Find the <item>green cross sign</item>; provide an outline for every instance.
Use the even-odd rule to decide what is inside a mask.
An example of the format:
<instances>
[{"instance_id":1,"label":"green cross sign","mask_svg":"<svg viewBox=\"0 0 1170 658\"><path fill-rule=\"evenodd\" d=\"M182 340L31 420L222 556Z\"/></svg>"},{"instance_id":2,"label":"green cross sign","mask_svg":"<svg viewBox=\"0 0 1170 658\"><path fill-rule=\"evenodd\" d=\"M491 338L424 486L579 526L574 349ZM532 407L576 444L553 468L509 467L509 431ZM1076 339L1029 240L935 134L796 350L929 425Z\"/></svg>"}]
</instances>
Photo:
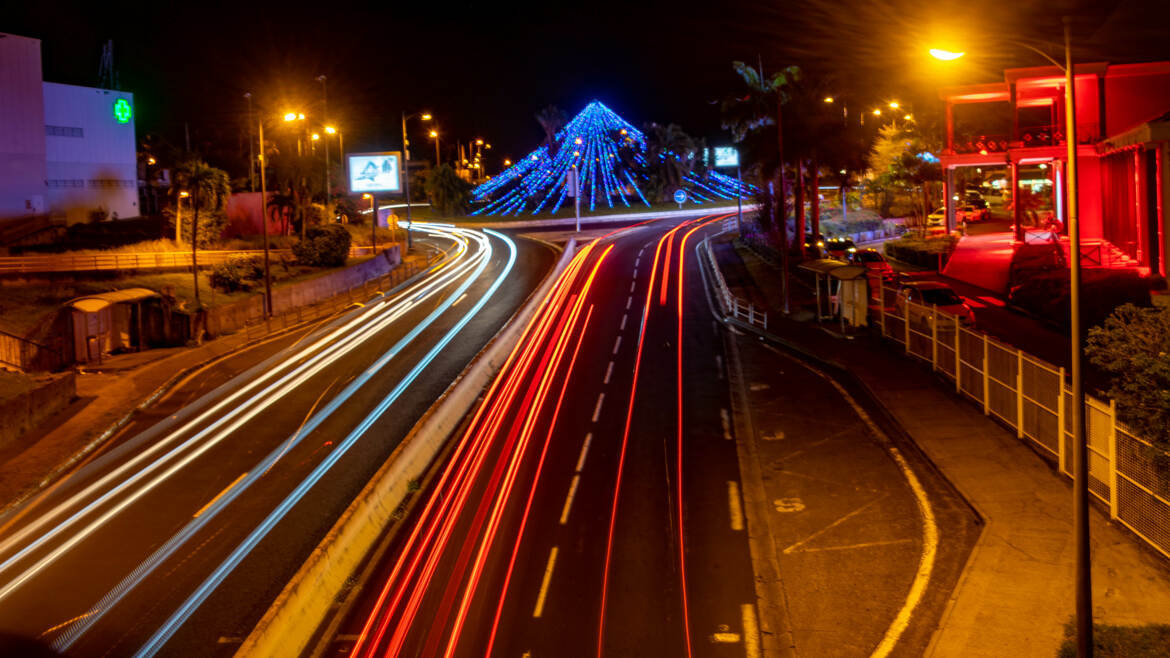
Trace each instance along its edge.
<instances>
[{"instance_id":1,"label":"green cross sign","mask_svg":"<svg viewBox=\"0 0 1170 658\"><path fill-rule=\"evenodd\" d=\"M130 121L132 114L132 109L130 103L125 99L120 98L115 101L113 105L113 112L118 123L125 124Z\"/></svg>"}]
</instances>

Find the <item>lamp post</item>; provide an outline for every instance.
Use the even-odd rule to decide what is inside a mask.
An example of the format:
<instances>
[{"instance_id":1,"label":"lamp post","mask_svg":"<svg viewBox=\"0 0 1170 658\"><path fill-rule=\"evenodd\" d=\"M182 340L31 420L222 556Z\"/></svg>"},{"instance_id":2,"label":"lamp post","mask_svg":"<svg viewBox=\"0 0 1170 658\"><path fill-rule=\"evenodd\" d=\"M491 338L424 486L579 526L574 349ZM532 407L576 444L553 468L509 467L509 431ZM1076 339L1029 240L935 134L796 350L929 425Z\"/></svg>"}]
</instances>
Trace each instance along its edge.
<instances>
[{"instance_id":1,"label":"lamp post","mask_svg":"<svg viewBox=\"0 0 1170 658\"><path fill-rule=\"evenodd\" d=\"M403 174L406 205L407 223L406 233L407 239L407 251L411 251L412 245L411 231L412 221L409 162L410 161L409 142L407 128L407 120L418 116L424 121L430 121L432 117L431 113L422 112L408 115L402 110L401 117L401 122L403 145L403 157L402 170Z\"/></svg>"},{"instance_id":2,"label":"lamp post","mask_svg":"<svg viewBox=\"0 0 1170 658\"><path fill-rule=\"evenodd\" d=\"M430 137L435 140L436 168L440 165L440 145L439 143L440 139L438 131L433 129L429 134Z\"/></svg>"},{"instance_id":3,"label":"lamp post","mask_svg":"<svg viewBox=\"0 0 1170 658\"><path fill-rule=\"evenodd\" d=\"M181 231L181 212L182 200L190 195L187 191L186 191L179 191L176 203L176 217L175 238L175 242L180 245L182 244Z\"/></svg>"},{"instance_id":4,"label":"lamp post","mask_svg":"<svg viewBox=\"0 0 1170 658\"><path fill-rule=\"evenodd\" d=\"M248 120L249 142L249 188L250 192L255 192L255 163L254 142L251 125L253 120L252 97L252 93L248 92L243 95L247 99L248 107Z\"/></svg>"},{"instance_id":5,"label":"lamp post","mask_svg":"<svg viewBox=\"0 0 1170 658\"><path fill-rule=\"evenodd\" d=\"M1084 412L1085 400L1083 385L1083 341L1080 304L1081 272L1081 245L1078 206L1077 149L1075 87L1075 71L1071 57L1071 19L1066 15L1063 19L1064 57L1063 64L1033 45L1015 40L1005 40L1038 54L1065 73L1065 106L1067 159L1068 228L1071 254L1070 271L1070 337L1074 467L1074 527L1076 551L1075 580L1076 604L1077 656L1084 658L1092 656L1093 648L1091 567L1088 519L1088 461ZM945 61L959 59L964 53L932 48L931 55Z\"/></svg>"}]
</instances>

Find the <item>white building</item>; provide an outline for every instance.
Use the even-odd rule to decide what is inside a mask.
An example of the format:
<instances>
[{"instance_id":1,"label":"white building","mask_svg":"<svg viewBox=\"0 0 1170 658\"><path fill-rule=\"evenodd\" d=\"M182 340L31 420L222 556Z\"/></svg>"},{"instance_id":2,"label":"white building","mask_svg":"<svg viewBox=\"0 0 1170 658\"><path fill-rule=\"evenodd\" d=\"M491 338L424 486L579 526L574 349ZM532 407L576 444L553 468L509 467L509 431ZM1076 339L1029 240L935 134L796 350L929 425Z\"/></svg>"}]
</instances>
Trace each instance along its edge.
<instances>
[{"instance_id":1,"label":"white building","mask_svg":"<svg viewBox=\"0 0 1170 658\"><path fill-rule=\"evenodd\" d=\"M0 221L46 217L71 223L90 221L93 211L103 211L109 219L139 216L133 93L45 82L41 78L40 40L0 33Z\"/></svg>"}]
</instances>

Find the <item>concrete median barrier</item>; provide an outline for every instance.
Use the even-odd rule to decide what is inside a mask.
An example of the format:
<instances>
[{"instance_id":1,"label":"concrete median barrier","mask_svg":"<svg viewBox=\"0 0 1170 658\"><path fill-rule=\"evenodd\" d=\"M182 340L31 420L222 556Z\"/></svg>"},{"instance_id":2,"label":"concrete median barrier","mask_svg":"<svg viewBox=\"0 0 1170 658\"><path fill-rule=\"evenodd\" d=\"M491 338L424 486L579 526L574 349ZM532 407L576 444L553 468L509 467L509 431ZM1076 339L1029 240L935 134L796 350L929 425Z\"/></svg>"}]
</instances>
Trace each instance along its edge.
<instances>
[{"instance_id":1,"label":"concrete median barrier","mask_svg":"<svg viewBox=\"0 0 1170 658\"><path fill-rule=\"evenodd\" d=\"M421 480L437 454L505 362L522 333L573 256L576 244L570 240L557 264L524 305L496 335L422 417L342 515L280 594L237 652L236 656L296 656L305 652L317 630L329 617L348 580L358 572L368 554L377 544L395 511L406 497L412 481Z\"/></svg>"}]
</instances>

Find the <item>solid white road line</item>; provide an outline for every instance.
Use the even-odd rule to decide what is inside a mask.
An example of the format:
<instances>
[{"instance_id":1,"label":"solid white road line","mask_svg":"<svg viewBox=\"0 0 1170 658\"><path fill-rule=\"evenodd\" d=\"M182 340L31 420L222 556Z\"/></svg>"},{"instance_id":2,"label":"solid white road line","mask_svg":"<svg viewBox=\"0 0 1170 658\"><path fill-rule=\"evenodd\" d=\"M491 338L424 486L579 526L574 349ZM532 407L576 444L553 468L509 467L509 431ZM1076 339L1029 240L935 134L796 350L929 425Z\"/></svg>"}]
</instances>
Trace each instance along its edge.
<instances>
[{"instance_id":1,"label":"solid white road line","mask_svg":"<svg viewBox=\"0 0 1170 658\"><path fill-rule=\"evenodd\" d=\"M567 522L571 508L572 503L579 483L580 476L579 474L575 474L572 479L569 491L566 498L560 520L560 525L565 525Z\"/></svg>"},{"instance_id":2,"label":"solid white road line","mask_svg":"<svg viewBox=\"0 0 1170 658\"><path fill-rule=\"evenodd\" d=\"M193 516L193 518L198 518L205 511L235 486L249 474L246 472L239 475L236 479L196 512Z\"/></svg>"},{"instance_id":3,"label":"solid white road line","mask_svg":"<svg viewBox=\"0 0 1170 658\"><path fill-rule=\"evenodd\" d=\"M619 334L616 338L612 353L612 354L616 355L618 353L620 346L622 337Z\"/></svg>"},{"instance_id":4,"label":"solid white road line","mask_svg":"<svg viewBox=\"0 0 1170 658\"><path fill-rule=\"evenodd\" d=\"M534 618L541 618L543 609L556 560L558 549L555 545L551 550L542 582L535 608L533 614Z\"/></svg>"},{"instance_id":5,"label":"solid white road line","mask_svg":"<svg viewBox=\"0 0 1170 658\"><path fill-rule=\"evenodd\" d=\"M592 433L587 433L584 441L576 467L576 470L579 474L583 469L592 438Z\"/></svg>"},{"instance_id":6,"label":"solid white road line","mask_svg":"<svg viewBox=\"0 0 1170 658\"><path fill-rule=\"evenodd\" d=\"M604 378L603 383L607 385L609 384L613 369L615 363L611 360L608 364L607 370Z\"/></svg>"},{"instance_id":7,"label":"solid white road line","mask_svg":"<svg viewBox=\"0 0 1170 658\"><path fill-rule=\"evenodd\" d=\"M741 608L742 612L745 650L745 654L747 658L760 658L761 654L760 645L759 630L754 606L751 604L742 604Z\"/></svg>"},{"instance_id":8,"label":"solid white road line","mask_svg":"<svg viewBox=\"0 0 1170 658\"><path fill-rule=\"evenodd\" d=\"M734 481L728 481L728 498L729 508L730 526L733 531L742 531L744 528L744 522L738 483Z\"/></svg>"},{"instance_id":9,"label":"solid white road line","mask_svg":"<svg viewBox=\"0 0 1170 658\"><path fill-rule=\"evenodd\" d=\"M605 394L601 393L598 398L596 404L594 412L592 418L592 422L597 423L602 406Z\"/></svg>"}]
</instances>

